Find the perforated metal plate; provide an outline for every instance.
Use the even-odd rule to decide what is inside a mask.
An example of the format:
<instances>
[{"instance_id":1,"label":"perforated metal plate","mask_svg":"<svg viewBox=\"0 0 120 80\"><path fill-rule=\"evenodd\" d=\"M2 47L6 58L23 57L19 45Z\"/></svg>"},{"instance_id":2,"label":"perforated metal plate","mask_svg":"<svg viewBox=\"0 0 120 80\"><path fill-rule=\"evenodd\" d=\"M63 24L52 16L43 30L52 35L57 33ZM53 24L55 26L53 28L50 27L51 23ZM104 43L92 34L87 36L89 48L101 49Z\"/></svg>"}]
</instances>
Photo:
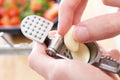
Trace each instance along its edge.
<instances>
[{"instance_id":1,"label":"perforated metal plate","mask_svg":"<svg viewBox=\"0 0 120 80\"><path fill-rule=\"evenodd\" d=\"M26 17L22 20L21 25L21 30L24 35L28 38L35 41L42 43L44 42L49 32L52 28L53 26L53 22L47 20L42 17L34 15L31 15Z\"/></svg>"}]
</instances>

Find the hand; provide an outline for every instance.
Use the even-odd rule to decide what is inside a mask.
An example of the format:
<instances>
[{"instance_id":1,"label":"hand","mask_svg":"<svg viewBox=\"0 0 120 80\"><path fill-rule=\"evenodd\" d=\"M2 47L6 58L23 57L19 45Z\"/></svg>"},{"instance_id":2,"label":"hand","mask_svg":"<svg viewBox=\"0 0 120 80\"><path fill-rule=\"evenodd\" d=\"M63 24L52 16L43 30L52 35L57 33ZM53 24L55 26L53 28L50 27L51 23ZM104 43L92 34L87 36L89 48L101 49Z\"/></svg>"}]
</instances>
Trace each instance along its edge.
<instances>
[{"instance_id":1,"label":"hand","mask_svg":"<svg viewBox=\"0 0 120 80\"><path fill-rule=\"evenodd\" d=\"M46 47L44 44L40 44L36 43L29 57L29 63L32 69L33 69L41 75L47 80L118 80L116 76L114 74L110 73L108 73L99 69L98 68L86 63L84 63L80 61L72 60L56 59L53 58L47 55L45 51ZM118 51L114 50L113 50L108 53L111 53L111 56L117 59L119 59L120 57L120 55ZM114 56L113 54L114 52Z\"/></svg>"},{"instance_id":2,"label":"hand","mask_svg":"<svg viewBox=\"0 0 120 80\"><path fill-rule=\"evenodd\" d=\"M60 5L59 12L59 18L58 31L61 35L65 35L65 34L69 29L72 26L70 25L74 25L76 26L73 32L74 37L77 41L82 42L87 42L99 40L109 38L117 35L120 34L120 12L118 12L110 14L103 15L86 20L87 21L80 22L78 18L80 18L84 9L85 6L87 2L87 0L73 0L71 1L67 0L63 0ZM109 6L120 7L120 0L103 0L104 4L109 5Z\"/></svg>"},{"instance_id":3,"label":"hand","mask_svg":"<svg viewBox=\"0 0 120 80\"><path fill-rule=\"evenodd\" d=\"M71 0L73 1L66 0L62 0L59 13L59 26L58 30L61 35L64 35L69 29L73 24L77 26L76 27L73 33L76 40L80 41L81 42L87 42L96 40L103 39L114 36L120 33L120 25L119 21L120 13L117 13L106 15L101 16L79 23L79 19L76 18L80 18L85 7L87 2L87 0ZM44 44L40 44L36 43L29 57L29 61L30 65L32 68L33 69L41 75L47 80L117 80L116 76L114 74L103 71L89 64L74 60L55 59L47 55L45 51L46 47ZM103 2L114 6L118 6L117 1L119 4L119 0L106 0L106 3L105 1ZM119 52L118 52L115 50L109 53L115 53L113 57L115 57L119 58ZM109 3L109 1L112 1L112 4ZM114 27L114 28L111 27L115 26ZM85 34L84 35L84 36L81 35ZM79 34L80 36L80 37L78 36ZM77 9L80 8L79 10ZM101 26L102 24L102 28ZM99 30L99 34L98 32ZM112 55L114 54L110 54ZM115 56L116 55L118 56ZM86 75L83 75L84 74ZM97 75L94 75L95 74Z\"/></svg>"},{"instance_id":4,"label":"hand","mask_svg":"<svg viewBox=\"0 0 120 80\"><path fill-rule=\"evenodd\" d=\"M70 0L72 1L68 0L61 0L59 7L58 16L58 22L59 20L58 26L58 30L61 35L63 35L68 31L71 26L71 25L75 24L74 25L79 23L83 12L85 8L88 1L89 0Z\"/></svg>"}]
</instances>

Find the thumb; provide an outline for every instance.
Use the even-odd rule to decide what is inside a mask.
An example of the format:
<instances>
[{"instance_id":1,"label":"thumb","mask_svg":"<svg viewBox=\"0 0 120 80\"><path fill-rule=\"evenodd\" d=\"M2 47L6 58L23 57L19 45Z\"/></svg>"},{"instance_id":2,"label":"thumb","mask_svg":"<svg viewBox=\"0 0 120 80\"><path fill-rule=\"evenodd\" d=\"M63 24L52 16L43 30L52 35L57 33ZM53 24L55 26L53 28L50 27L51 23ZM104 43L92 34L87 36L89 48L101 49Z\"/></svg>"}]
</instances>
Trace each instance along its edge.
<instances>
[{"instance_id":1,"label":"thumb","mask_svg":"<svg viewBox=\"0 0 120 80\"><path fill-rule=\"evenodd\" d=\"M81 42L87 42L99 40L109 38L117 35L120 34L120 13L115 13L113 14L109 14L96 17L82 22L75 26L73 33L74 38L78 41Z\"/></svg>"}]
</instances>

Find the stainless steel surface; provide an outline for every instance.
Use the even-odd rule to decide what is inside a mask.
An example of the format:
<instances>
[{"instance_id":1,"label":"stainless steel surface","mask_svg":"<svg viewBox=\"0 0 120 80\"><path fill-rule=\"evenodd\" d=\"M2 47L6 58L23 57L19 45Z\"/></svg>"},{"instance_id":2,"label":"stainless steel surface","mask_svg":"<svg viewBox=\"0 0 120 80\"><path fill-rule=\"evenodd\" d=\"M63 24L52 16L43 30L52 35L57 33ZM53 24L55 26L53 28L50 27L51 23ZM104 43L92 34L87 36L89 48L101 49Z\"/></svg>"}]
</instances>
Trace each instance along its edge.
<instances>
[{"instance_id":1,"label":"stainless steel surface","mask_svg":"<svg viewBox=\"0 0 120 80\"><path fill-rule=\"evenodd\" d=\"M18 44L14 45L14 47L10 47L9 45L4 45L2 46L1 44L0 49L0 55L26 55L30 54L30 53L32 49L32 45L30 44Z\"/></svg>"},{"instance_id":2,"label":"stainless steel surface","mask_svg":"<svg viewBox=\"0 0 120 80\"><path fill-rule=\"evenodd\" d=\"M47 51L47 53L51 55L55 55L55 54L60 52L64 44L63 37L57 34L55 34L53 38L52 38L48 47L46 51Z\"/></svg>"},{"instance_id":3,"label":"stainless steel surface","mask_svg":"<svg viewBox=\"0 0 120 80\"><path fill-rule=\"evenodd\" d=\"M6 39L3 32L0 32L0 37L5 40L5 41L10 47L14 47L13 43L12 43L8 40Z\"/></svg>"},{"instance_id":4,"label":"stainless steel surface","mask_svg":"<svg viewBox=\"0 0 120 80\"><path fill-rule=\"evenodd\" d=\"M92 64L99 61L100 58L102 54L101 55L100 50L98 44L95 42L89 42L91 43L86 43L84 44L88 47L90 54L90 58L88 63Z\"/></svg>"},{"instance_id":5,"label":"stainless steel surface","mask_svg":"<svg viewBox=\"0 0 120 80\"><path fill-rule=\"evenodd\" d=\"M49 31L51 30L53 26L53 22L49 21L42 17L34 15L31 15L26 17L22 20L21 25L21 30L24 35L28 38L35 41L40 42L38 43L43 43L48 35Z\"/></svg>"},{"instance_id":6,"label":"stainless steel surface","mask_svg":"<svg viewBox=\"0 0 120 80\"><path fill-rule=\"evenodd\" d=\"M119 61L108 56L103 56L102 58L101 56L99 63L98 62L98 67L105 70L115 73L119 73L120 71L120 61Z\"/></svg>"},{"instance_id":7,"label":"stainless steel surface","mask_svg":"<svg viewBox=\"0 0 120 80\"><path fill-rule=\"evenodd\" d=\"M71 60L65 56L58 53L55 55L61 58L67 60Z\"/></svg>"}]
</instances>

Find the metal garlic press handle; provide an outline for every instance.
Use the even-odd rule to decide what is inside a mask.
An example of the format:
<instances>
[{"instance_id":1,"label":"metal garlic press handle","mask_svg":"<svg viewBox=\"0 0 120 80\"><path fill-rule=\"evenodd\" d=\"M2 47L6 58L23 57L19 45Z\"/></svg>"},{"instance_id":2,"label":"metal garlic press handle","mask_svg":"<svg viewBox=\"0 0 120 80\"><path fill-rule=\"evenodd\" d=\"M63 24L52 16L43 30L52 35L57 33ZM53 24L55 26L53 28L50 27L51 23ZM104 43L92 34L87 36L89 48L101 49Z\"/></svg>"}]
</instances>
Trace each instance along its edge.
<instances>
[{"instance_id":1,"label":"metal garlic press handle","mask_svg":"<svg viewBox=\"0 0 120 80\"><path fill-rule=\"evenodd\" d=\"M54 36L56 37L51 40L47 38L49 37L47 37L49 33L49 31L53 28L54 24L54 23L42 17L35 15L31 15L26 17L22 20L21 25L21 31L23 34L23 35L32 40L40 43L46 43L47 47L49 45L48 49L46 50L47 52L50 56L52 55L57 56L57 57L66 59L65 56L64 56L60 54L57 54L63 50L61 49L64 49L63 52L64 50L65 52L65 48L63 48L62 44L63 41L62 40L63 38L58 36ZM53 42L50 42L51 41Z\"/></svg>"},{"instance_id":2,"label":"metal garlic press handle","mask_svg":"<svg viewBox=\"0 0 120 80\"><path fill-rule=\"evenodd\" d=\"M115 73L119 75L120 77L120 61L112 58L108 56L103 56L103 58L102 56L97 64L97 68L98 67L101 69Z\"/></svg>"},{"instance_id":3,"label":"metal garlic press handle","mask_svg":"<svg viewBox=\"0 0 120 80\"><path fill-rule=\"evenodd\" d=\"M63 37L56 33L50 41L48 45L46 46L48 46L46 51L48 54L49 55L55 58L57 57L58 58L68 59L72 59L72 55L71 57L70 52L66 47L64 43ZM61 55L62 55L62 56L61 57Z\"/></svg>"},{"instance_id":4,"label":"metal garlic press handle","mask_svg":"<svg viewBox=\"0 0 120 80\"><path fill-rule=\"evenodd\" d=\"M93 59L93 63L89 62L90 64L95 65L93 64L97 62L97 66L96 64L95 66L100 68L101 69L111 72L115 73L120 74L120 61L119 61L108 56L103 56L98 54L102 54L98 52L100 51L97 52L97 50L93 51L91 48L92 52L91 50L90 53L92 58L94 53L95 54L96 53L97 54L96 58ZM67 49L64 43L63 37L57 34L55 35L53 35L55 36L51 39L49 44L47 50L46 50L49 55L55 58L62 58L62 57L57 56L56 54L59 54L65 56L63 57L64 59L68 58L69 59L73 59L73 58L70 51ZM90 50L91 45L94 49L99 49L94 47L99 47L94 45L98 45L96 43L88 43L87 46L88 46ZM89 47L88 45L89 44Z\"/></svg>"}]
</instances>

